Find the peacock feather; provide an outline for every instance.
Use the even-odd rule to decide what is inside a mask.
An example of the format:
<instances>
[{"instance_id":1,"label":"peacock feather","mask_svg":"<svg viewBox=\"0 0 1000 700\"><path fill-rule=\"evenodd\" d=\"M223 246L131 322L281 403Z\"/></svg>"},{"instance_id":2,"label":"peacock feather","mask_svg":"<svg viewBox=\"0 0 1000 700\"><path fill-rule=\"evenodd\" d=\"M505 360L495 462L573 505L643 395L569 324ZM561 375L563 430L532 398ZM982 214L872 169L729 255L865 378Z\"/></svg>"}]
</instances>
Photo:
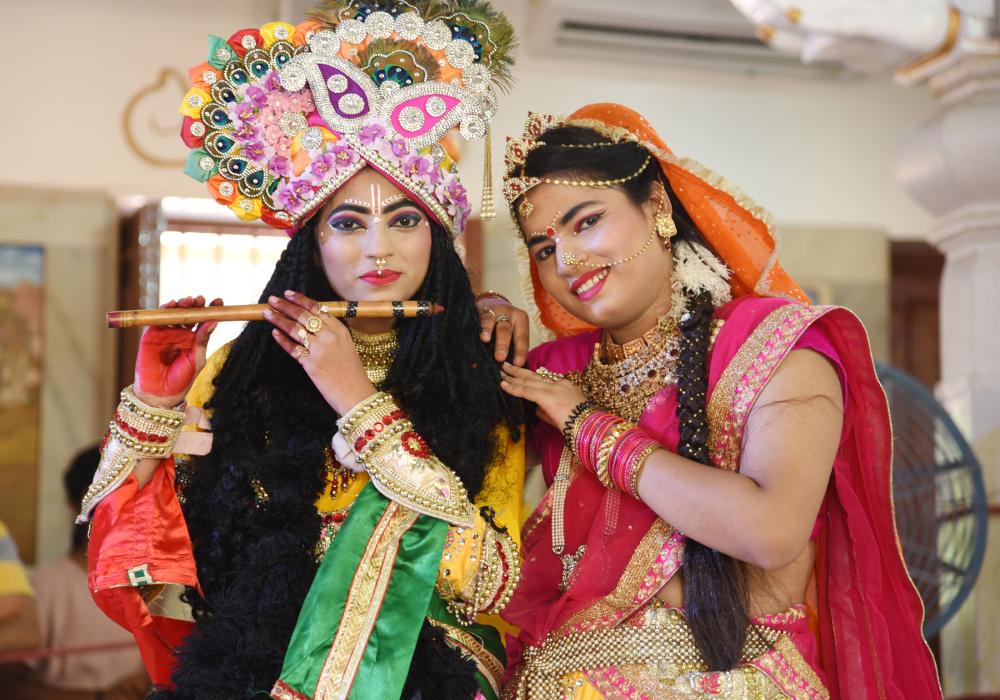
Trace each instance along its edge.
<instances>
[{"instance_id":1,"label":"peacock feather","mask_svg":"<svg viewBox=\"0 0 1000 700\"><path fill-rule=\"evenodd\" d=\"M451 30L453 39L461 39L470 43L479 62L489 67L495 83L501 89L509 89L511 82L511 70L516 42L513 29L506 17L486 0L323 0L308 11L308 18L333 28L346 19L364 19L373 12L386 12L394 17L405 12L417 12L425 21L442 20ZM395 51L405 50L414 53L415 43L399 40ZM367 49L360 65L365 67L373 54ZM430 74L433 61L429 64L420 61ZM413 82L422 82L414 78Z\"/></svg>"},{"instance_id":2,"label":"peacock feather","mask_svg":"<svg viewBox=\"0 0 1000 700\"><path fill-rule=\"evenodd\" d=\"M378 86L389 80L395 82L401 87L437 79L439 74L439 67L436 59L427 48L412 42L393 39L378 39L369 43L358 56L358 64L373 80Z\"/></svg>"}]
</instances>

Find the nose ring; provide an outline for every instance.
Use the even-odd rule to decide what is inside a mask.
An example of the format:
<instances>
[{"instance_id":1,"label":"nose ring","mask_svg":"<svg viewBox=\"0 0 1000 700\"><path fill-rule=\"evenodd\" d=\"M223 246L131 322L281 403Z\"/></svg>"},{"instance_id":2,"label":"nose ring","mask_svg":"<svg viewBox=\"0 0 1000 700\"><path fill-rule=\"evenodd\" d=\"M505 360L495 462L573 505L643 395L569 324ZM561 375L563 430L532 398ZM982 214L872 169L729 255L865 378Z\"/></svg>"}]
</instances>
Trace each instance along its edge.
<instances>
[{"instance_id":1,"label":"nose ring","mask_svg":"<svg viewBox=\"0 0 1000 700\"><path fill-rule=\"evenodd\" d=\"M382 277L384 268L387 263L386 259L382 258L376 258L375 262L377 269L377 275Z\"/></svg>"},{"instance_id":2,"label":"nose ring","mask_svg":"<svg viewBox=\"0 0 1000 700\"><path fill-rule=\"evenodd\" d=\"M561 260L564 265L571 266L576 266L580 265L582 261L572 252L563 252L561 255Z\"/></svg>"}]
</instances>

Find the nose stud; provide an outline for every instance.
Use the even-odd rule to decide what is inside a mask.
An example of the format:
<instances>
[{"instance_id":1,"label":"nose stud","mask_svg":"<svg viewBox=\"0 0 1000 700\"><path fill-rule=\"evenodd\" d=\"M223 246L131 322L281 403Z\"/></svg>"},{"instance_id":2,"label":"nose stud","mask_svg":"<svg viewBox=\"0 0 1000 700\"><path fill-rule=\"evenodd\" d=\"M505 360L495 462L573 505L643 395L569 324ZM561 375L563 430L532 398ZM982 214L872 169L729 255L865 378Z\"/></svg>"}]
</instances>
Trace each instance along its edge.
<instances>
[{"instance_id":1,"label":"nose stud","mask_svg":"<svg viewBox=\"0 0 1000 700\"><path fill-rule=\"evenodd\" d=\"M382 277L384 268L387 263L386 259L382 258L376 258L375 262L377 269L377 275Z\"/></svg>"}]
</instances>

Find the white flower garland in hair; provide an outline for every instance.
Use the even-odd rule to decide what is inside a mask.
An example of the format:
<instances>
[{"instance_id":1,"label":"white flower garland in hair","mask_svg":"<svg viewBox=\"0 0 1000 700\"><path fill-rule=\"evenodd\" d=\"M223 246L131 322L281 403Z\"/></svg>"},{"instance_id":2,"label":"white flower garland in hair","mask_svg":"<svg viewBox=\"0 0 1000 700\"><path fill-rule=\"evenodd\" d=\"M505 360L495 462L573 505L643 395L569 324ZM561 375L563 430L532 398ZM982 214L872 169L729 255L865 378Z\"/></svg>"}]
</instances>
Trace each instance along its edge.
<instances>
[{"instance_id":1,"label":"white flower garland in hair","mask_svg":"<svg viewBox=\"0 0 1000 700\"><path fill-rule=\"evenodd\" d=\"M671 309L671 316L678 321L686 309L687 300L684 294L685 290L694 294L707 290L711 295L713 304L716 308L730 301L732 297L729 281L731 272L724 263L703 245L688 241L679 241L673 245L673 255L674 263L671 284L673 290Z\"/></svg>"}]
</instances>

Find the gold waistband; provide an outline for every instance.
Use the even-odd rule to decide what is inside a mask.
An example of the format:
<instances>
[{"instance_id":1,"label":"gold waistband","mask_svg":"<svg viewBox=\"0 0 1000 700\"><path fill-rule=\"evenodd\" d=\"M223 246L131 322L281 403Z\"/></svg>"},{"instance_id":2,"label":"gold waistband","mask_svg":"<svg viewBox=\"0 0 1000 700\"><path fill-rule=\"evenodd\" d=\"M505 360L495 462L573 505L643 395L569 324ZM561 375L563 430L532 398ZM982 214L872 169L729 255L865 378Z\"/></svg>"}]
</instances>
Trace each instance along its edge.
<instances>
[{"instance_id":1,"label":"gold waistband","mask_svg":"<svg viewBox=\"0 0 1000 700\"><path fill-rule=\"evenodd\" d=\"M612 628L576 633L562 637L546 639L540 646L525 647L523 663L504 697L516 700L574 697L574 686L579 686L585 679L581 672L642 667L644 675L660 687L673 689L665 697L686 697L684 688L696 689L704 684L707 675L711 684L740 687L736 695L725 693L718 697L772 697L765 685L772 685L770 680L749 663L778 648L797 654L785 632L760 624L753 624L748 629L740 667L725 673L710 675L683 614L675 609L650 607L645 611L639 625L624 623ZM776 696L783 696L775 685Z\"/></svg>"}]
</instances>

